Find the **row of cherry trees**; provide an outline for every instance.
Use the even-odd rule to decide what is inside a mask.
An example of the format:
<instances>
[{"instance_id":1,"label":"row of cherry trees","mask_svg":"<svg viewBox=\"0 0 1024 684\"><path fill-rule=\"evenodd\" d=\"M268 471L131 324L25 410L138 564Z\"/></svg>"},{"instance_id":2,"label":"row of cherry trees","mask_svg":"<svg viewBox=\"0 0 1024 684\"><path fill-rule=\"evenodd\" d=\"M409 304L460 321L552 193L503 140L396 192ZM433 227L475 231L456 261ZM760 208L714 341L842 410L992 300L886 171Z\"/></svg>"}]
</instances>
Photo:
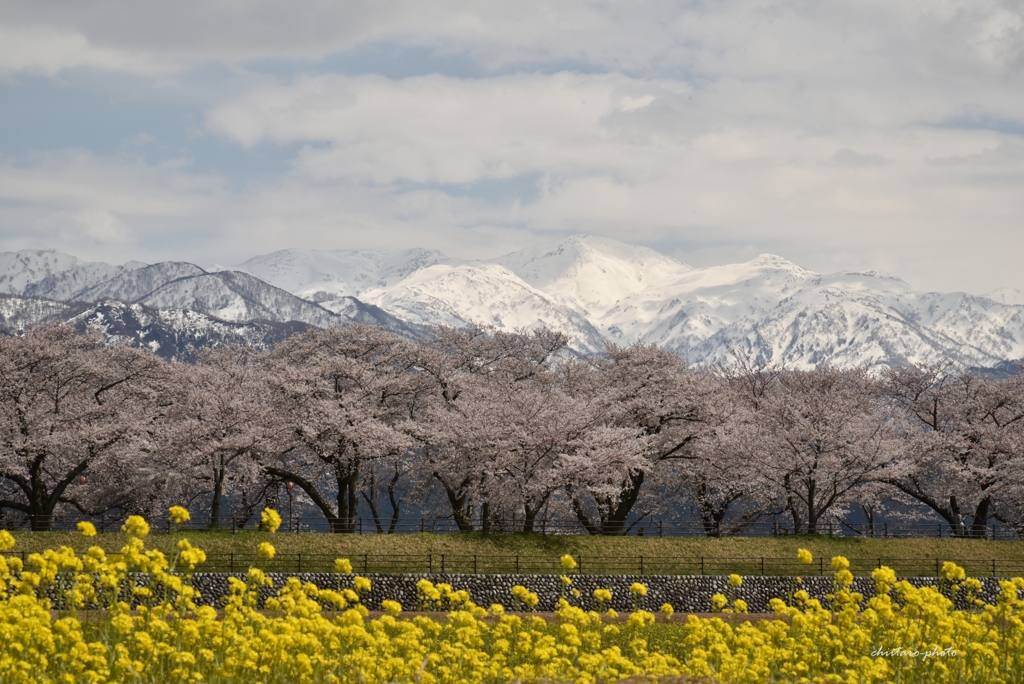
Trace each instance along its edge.
<instances>
[{"instance_id":1,"label":"row of cherry trees","mask_svg":"<svg viewBox=\"0 0 1024 684\"><path fill-rule=\"evenodd\" d=\"M229 346L204 353L196 364L168 363L146 350L104 345L100 335L79 335L65 327L39 328L15 337L0 337L0 514L30 519L36 529L46 529L55 513L67 508L94 515L112 511L157 515L170 504L187 504L197 516L219 526L227 517L250 516L289 483L303 506L319 510L336 532L353 531L361 510L385 533L411 512L449 517L463 530L487 529L513 517L520 529L531 531L541 517L572 517L593 534L621 534L643 516L694 517L709 534L737 532L756 520L783 519L798 532L812 532L855 511L870 522L911 505L932 510L956 533L981 534L994 519L1016 526L1024 521L1024 376L1000 380L932 367L905 367L874 374L864 369L792 371L739 358L729 367L694 371L673 354L650 346L612 347L601 357L577 358L565 352L565 337L545 330L523 334L442 328L428 341L408 342L377 328L356 326L297 334L270 352Z\"/></svg>"}]
</instances>

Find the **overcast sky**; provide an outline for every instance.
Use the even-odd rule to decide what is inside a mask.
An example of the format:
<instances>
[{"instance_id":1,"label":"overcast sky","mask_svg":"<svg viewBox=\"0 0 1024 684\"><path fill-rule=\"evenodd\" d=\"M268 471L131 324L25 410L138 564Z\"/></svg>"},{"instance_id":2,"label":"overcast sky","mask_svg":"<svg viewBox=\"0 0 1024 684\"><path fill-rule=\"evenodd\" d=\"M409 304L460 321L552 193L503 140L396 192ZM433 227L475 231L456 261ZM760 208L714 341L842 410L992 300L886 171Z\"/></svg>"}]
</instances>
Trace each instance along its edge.
<instances>
[{"instance_id":1,"label":"overcast sky","mask_svg":"<svg viewBox=\"0 0 1024 684\"><path fill-rule=\"evenodd\" d=\"M1002 286L1024 288L1024 2L925 0L645 2L272 2L228 0L130 2L49 0L42 2L0 2L0 251L51 246L87 259L236 263L256 254L287 248L428 247L461 257L490 257L534 243L583 232L646 245L698 266L739 261L770 251L819 272L872 268L894 272L921 289L983 292Z\"/></svg>"}]
</instances>

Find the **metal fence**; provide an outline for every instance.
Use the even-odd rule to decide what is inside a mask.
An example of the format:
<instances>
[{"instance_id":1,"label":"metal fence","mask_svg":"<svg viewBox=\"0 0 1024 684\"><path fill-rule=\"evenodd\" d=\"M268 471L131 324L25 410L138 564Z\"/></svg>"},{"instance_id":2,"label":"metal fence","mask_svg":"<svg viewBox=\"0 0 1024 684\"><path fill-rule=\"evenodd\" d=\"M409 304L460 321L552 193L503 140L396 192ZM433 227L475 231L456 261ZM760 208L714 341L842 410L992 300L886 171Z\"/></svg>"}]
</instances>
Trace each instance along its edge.
<instances>
[{"instance_id":1,"label":"metal fence","mask_svg":"<svg viewBox=\"0 0 1024 684\"><path fill-rule=\"evenodd\" d=\"M909 523L877 523L873 525L828 521L818 526L814 534L837 537L892 538L928 537L932 538L963 537L1009 540L1022 539L1021 530L1007 525L987 525L979 529L969 525L953 530L945 521ZM285 516L278 532L346 532L356 534L399 534L422 533L440 534L457 533L462 531L453 519L424 517L402 519L393 524L364 517L346 521L331 521L322 516ZM613 533L634 536L673 537L736 536L756 537L797 535L791 524L776 521L752 523L740 526L706 526L693 520L655 519L628 522ZM74 531L79 521L89 521L101 532L112 532L120 530L125 514L110 514L99 516L83 516L76 513L64 513L51 516L9 515L0 518L0 529ZM589 531L577 520L569 517L532 520L532 532L547 535L586 535ZM217 530L233 532L257 528L259 516L222 518L218 525L211 525L208 521L193 520L176 528L191 530ZM495 534L521 533L526 526L521 518L503 518L490 521L487 532ZM149 520L151 527L157 531L170 530L170 523L166 520ZM478 532L484 531L478 522L473 529Z\"/></svg>"},{"instance_id":2,"label":"metal fence","mask_svg":"<svg viewBox=\"0 0 1024 684\"><path fill-rule=\"evenodd\" d=\"M760 557L660 556L599 556L575 555L577 565L572 574L597 575L725 575L734 573L746 576L824 576L832 573L829 561L822 557L806 565L792 558ZM456 574L565 574L559 558L528 555L408 554L366 554L348 555L355 573L407 574L449 573ZM268 572L334 572L335 555L308 553L279 553L271 560L257 560L253 553L208 553L206 562L198 569L203 572L244 572L254 565ZM887 565L902 577L939 575L943 561L936 558L861 558L849 558L851 572L856 575L868 575L876 568ZM1024 561L999 559L955 560L970 576L1024 576ZM7 556L20 556L26 563L31 554L26 552L7 552Z\"/></svg>"}]
</instances>

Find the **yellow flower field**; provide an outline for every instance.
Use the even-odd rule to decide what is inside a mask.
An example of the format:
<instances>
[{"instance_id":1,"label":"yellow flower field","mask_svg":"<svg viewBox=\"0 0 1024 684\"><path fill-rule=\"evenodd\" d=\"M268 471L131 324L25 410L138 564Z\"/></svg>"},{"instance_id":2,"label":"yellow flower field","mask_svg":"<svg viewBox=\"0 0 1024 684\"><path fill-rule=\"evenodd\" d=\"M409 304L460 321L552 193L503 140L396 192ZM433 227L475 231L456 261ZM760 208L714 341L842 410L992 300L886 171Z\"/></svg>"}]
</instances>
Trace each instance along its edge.
<instances>
[{"instance_id":1,"label":"yellow flower field","mask_svg":"<svg viewBox=\"0 0 1024 684\"><path fill-rule=\"evenodd\" d=\"M293 579L263 606L257 606L260 589L271 584L257 564L275 553L268 541L255 550L246 581L235 579L223 607L198 606L190 575L206 556L182 537L174 558L144 547L149 525L134 516L124 526L132 538L119 554L108 555L95 547L79 557L67 547L30 555L24 568L19 558L0 556L0 682L282 682L420 682L424 684L522 681L589 682L688 675L726 682L1024 682L1024 604L1019 597L1024 578L1001 582L1002 592L994 606L973 598L981 585L952 563L945 565L938 588L915 588L884 567L874 571L877 595L868 600L849 589L852 578L846 558L833 558L836 588L824 604L799 591L772 601L775 617L754 622L735 621L746 610L744 602L718 593L712 603L732 618L678 617L667 603L657 615L639 609L613 624L610 613L586 612L562 599L553 619L531 614L537 598L527 587L516 587L514 601L527 612L507 615L501 606L477 607L465 591L421 581L419 609L448 611L442 620L420 615L405 617L397 601L384 601L384 615L371 620L359 597L371 589L370 579L350 576L330 591ZM949 598L961 592L976 609L958 612ZM0 551L11 550L16 539L0 530ZM276 513L263 516L267 529L276 529ZM642 597L647 587L637 582L630 592ZM351 565L339 558L337 570L350 574ZM732 592L743 583L738 576L729 579ZM149 577L148 583L134 583L135 572ZM57 599L36 598L48 591Z\"/></svg>"}]
</instances>

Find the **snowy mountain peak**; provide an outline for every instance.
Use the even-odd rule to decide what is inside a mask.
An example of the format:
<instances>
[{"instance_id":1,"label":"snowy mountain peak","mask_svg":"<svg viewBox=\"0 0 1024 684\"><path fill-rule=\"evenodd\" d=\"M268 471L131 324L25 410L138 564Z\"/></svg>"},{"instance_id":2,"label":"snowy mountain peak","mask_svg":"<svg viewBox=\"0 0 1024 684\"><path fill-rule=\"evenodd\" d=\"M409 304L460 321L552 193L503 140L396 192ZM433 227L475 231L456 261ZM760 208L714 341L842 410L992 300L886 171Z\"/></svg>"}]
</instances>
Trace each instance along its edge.
<instances>
[{"instance_id":1,"label":"snowy mountain peak","mask_svg":"<svg viewBox=\"0 0 1024 684\"><path fill-rule=\"evenodd\" d=\"M186 262L175 262L167 261L123 272L96 285L75 294L74 298L95 302L109 299L127 302L139 301L170 282L182 278L205 274L204 270L193 264Z\"/></svg>"},{"instance_id":2,"label":"snowy mountain peak","mask_svg":"<svg viewBox=\"0 0 1024 684\"><path fill-rule=\"evenodd\" d=\"M1005 305L1012 305L1017 306L1024 305L1024 292L1013 288L1003 287L982 295L987 298Z\"/></svg>"},{"instance_id":3,"label":"snowy mountain peak","mask_svg":"<svg viewBox=\"0 0 1024 684\"><path fill-rule=\"evenodd\" d=\"M307 249L288 249L252 258L232 268L259 278L275 286L314 301L327 301L341 297L359 295L367 290L384 287L395 283L419 269L439 263L450 263L450 259L438 251L415 248L404 250L340 250L326 251Z\"/></svg>"},{"instance_id":4,"label":"snowy mountain peak","mask_svg":"<svg viewBox=\"0 0 1024 684\"><path fill-rule=\"evenodd\" d=\"M562 241L527 248L492 260L506 267L527 283L553 297L562 303L579 309L588 314L597 314L606 311L623 298L665 280L671 279L691 271L692 267L663 255L647 247L630 245L613 240L584 234L572 236Z\"/></svg>"},{"instance_id":5,"label":"snowy mountain peak","mask_svg":"<svg viewBox=\"0 0 1024 684\"><path fill-rule=\"evenodd\" d=\"M760 269L769 269L783 271L799 278L806 279L817 277L818 274L802 267L780 256L772 254L762 254L747 263L753 268Z\"/></svg>"},{"instance_id":6,"label":"snowy mountain peak","mask_svg":"<svg viewBox=\"0 0 1024 684\"><path fill-rule=\"evenodd\" d=\"M464 264L439 264L420 269L390 288L366 293L367 301L408 321L422 325L441 324L459 326L470 324L490 326L505 330L530 329L542 327L563 332L568 336L574 349L593 353L603 351L604 343L601 335L582 314L570 307L560 304L522 280L510 270L498 264Z\"/></svg>"},{"instance_id":7,"label":"snowy mountain peak","mask_svg":"<svg viewBox=\"0 0 1024 684\"><path fill-rule=\"evenodd\" d=\"M72 268L80 262L76 257L53 250L23 250L16 252L8 252L0 253L0 293L13 294L21 294L25 288L52 275Z\"/></svg>"}]
</instances>

